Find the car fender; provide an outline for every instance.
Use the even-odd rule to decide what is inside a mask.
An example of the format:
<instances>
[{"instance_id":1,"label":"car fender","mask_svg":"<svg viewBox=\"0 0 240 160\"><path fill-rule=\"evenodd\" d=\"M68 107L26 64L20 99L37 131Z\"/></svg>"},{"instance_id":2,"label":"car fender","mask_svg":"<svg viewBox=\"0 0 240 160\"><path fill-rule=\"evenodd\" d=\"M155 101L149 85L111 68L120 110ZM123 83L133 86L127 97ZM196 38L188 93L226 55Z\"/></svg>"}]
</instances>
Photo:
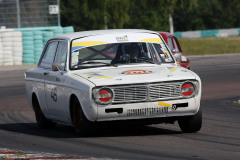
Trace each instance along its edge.
<instances>
[{"instance_id":1,"label":"car fender","mask_svg":"<svg viewBox=\"0 0 240 160\"><path fill-rule=\"evenodd\" d=\"M40 97L38 89L35 87L33 87L32 92L30 99L31 101L30 102L33 109L34 111L34 108L32 102L33 98L32 100L33 96L33 94L35 94L37 98L38 102L43 113L46 117L48 117L47 110L47 108L43 106L46 106L46 104L43 104L47 102L40 100Z\"/></svg>"},{"instance_id":2,"label":"car fender","mask_svg":"<svg viewBox=\"0 0 240 160\"><path fill-rule=\"evenodd\" d=\"M70 95L72 95L69 98L69 114L71 114L70 110L71 98L73 95L76 96L80 104L84 114L89 121L96 121L97 117L97 106L94 102L93 103L91 99L88 99L88 97L82 96L81 91L75 90L74 89Z\"/></svg>"}]
</instances>

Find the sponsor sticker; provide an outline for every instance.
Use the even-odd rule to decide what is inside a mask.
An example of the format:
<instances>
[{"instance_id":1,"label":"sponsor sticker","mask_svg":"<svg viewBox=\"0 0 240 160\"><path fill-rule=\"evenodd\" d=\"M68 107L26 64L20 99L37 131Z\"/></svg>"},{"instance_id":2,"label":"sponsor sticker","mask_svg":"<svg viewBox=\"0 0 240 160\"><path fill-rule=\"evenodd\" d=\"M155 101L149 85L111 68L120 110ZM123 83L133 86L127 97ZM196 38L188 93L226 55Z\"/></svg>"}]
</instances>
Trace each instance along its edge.
<instances>
[{"instance_id":1,"label":"sponsor sticker","mask_svg":"<svg viewBox=\"0 0 240 160\"><path fill-rule=\"evenodd\" d=\"M164 43L160 43L161 47L164 49L166 49L166 45L165 47Z\"/></svg>"},{"instance_id":2,"label":"sponsor sticker","mask_svg":"<svg viewBox=\"0 0 240 160\"><path fill-rule=\"evenodd\" d=\"M149 74L153 73L153 71L145 70L128 70L123 72L120 74L127 75L134 75L145 74Z\"/></svg>"},{"instance_id":3,"label":"sponsor sticker","mask_svg":"<svg viewBox=\"0 0 240 160\"><path fill-rule=\"evenodd\" d=\"M117 42L123 42L128 41L128 39L127 35L123 35L125 36L117 37L116 38Z\"/></svg>"}]
</instances>

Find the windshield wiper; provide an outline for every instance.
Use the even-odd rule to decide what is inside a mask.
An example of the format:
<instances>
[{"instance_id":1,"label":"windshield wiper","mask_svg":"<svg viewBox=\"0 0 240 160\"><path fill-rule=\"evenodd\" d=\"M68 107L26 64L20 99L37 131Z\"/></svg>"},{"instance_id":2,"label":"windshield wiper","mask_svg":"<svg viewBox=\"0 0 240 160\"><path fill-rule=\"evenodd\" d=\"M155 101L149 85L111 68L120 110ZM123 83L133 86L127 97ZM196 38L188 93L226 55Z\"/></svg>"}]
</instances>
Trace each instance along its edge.
<instances>
[{"instance_id":1,"label":"windshield wiper","mask_svg":"<svg viewBox=\"0 0 240 160\"><path fill-rule=\"evenodd\" d=\"M89 62L83 62L78 65L87 64L104 64L108 66L112 66L117 67L119 66L115 64L111 64L103 62L87 61Z\"/></svg>"},{"instance_id":2,"label":"windshield wiper","mask_svg":"<svg viewBox=\"0 0 240 160\"><path fill-rule=\"evenodd\" d=\"M146 59L139 58L135 58L130 60L134 60L146 62L153 64L157 64L156 63L150 60Z\"/></svg>"}]
</instances>

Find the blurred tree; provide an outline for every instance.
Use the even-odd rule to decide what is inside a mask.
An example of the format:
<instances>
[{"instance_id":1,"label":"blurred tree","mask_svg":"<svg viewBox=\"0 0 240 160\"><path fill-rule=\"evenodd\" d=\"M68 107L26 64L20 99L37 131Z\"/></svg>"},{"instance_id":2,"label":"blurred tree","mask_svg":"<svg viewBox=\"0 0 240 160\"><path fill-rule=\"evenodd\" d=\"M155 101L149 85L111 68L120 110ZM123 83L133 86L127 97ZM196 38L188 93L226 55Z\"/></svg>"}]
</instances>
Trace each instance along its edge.
<instances>
[{"instance_id":1,"label":"blurred tree","mask_svg":"<svg viewBox=\"0 0 240 160\"><path fill-rule=\"evenodd\" d=\"M61 3L61 21L63 25L73 25L76 31L87 30L104 29L106 24L109 28L123 28L123 24L128 22L129 18L128 13L129 4L128 6L129 1L127 0L62 0Z\"/></svg>"},{"instance_id":2,"label":"blurred tree","mask_svg":"<svg viewBox=\"0 0 240 160\"><path fill-rule=\"evenodd\" d=\"M189 11L187 5L189 5L188 1L186 1L182 3L183 5L178 6L175 10L174 18L175 22L175 29L178 31L198 30L213 29L232 28L236 28L240 26L240 21L238 20L240 17L240 5L239 0L210 0L212 1L204 0L199 0L198 3L198 7L195 7Z\"/></svg>"},{"instance_id":3,"label":"blurred tree","mask_svg":"<svg viewBox=\"0 0 240 160\"><path fill-rule=\"evenodd\" d=\"M148 1L150 0L131 0L130 3L129 13L130 21L124 25L124 28L131 28L146 29L159 31L161 30L166 31L168 30L167 15L167 10L163 9L165 8L165 4L164 1L154 0Z\"/></svg>"},{"instance_id":4,"label":"blurred tree","mask_svg":"<svg viewBox=\"0 0 240 160\"><path fill-rule=\"evenodd\" d=\"M124 24L129 22L130 18L128 14L128 12L130 5L130 1L128 0L102 0L104 3L104 9L105 15L107 19L107 22L108 28L113 29L119 28L123 28L123 26Z\"/></svg>"},{"instance_id":5,"label":"blurred tree","mask_svg":"<svg viewBox=\"0 0 240 160\"><path fill-rule=\"evenodd\" d=\"M146 29L158 31L167 31L174 30L173 25L176 31L201 30L208 29L231 28L236 28L240 26L240 5L239 0L187 0L189 1L183 0L61 0L61 21L63 26L73 25L76 31L102 29L106 28L110 29L121 28L133 28Z\"/></svg>"},{"instance_id":6,"label":"blurred tree","mask_svg":"<svg viewBox=\"0 0 240 160\"><path fill-rule=\"evenodd\" d=\"M174 29L174 22L175 20L174 11L180 8L185 9L183 10L182 11L182 12L186 12L187 10L187 12L192 11L192 10L197 8L198 6L198 0L187 0L189 1L181 0L165 0L163 1L167 4L166 5L168 11L168 15L169 27L170 33L172 33L173 35ZM186 17L182 16L181 15L181 19L183 19ZM182 15L185 13L181 14Z\"/></svg>"},{"instance_id":7,"label":"blurred tree","mask_svg":"<svg viewBox=\"0 0 240 160\"><path fill-rule=\"evenodd\" d=\"M103 11L103 4L99 2L101 1L87 0L62 0L61 3L61 21L64 27L65 26L70 25L74 26L74 27L76 31L87 30L98 29L103 27L103 22L99 19L101 18L99 12L99 11L101 7Z\"/></svg>"}]
</instances>

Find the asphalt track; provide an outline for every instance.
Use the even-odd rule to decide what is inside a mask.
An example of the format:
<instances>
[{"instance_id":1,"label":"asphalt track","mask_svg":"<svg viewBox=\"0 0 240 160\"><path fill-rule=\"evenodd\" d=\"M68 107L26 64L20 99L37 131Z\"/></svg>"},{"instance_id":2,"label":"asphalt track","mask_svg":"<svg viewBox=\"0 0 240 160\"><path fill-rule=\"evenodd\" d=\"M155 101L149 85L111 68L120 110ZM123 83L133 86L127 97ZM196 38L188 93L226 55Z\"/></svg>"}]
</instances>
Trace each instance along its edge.
<instances>
[{"instance_id":1,"label":"asphalt track","mask_svg":"<svg viewBox=\"0 0 240 160\"><path fill-rule=\"evenodd\" d=\"M69 126L59 125L54 129L46 130L39 129L35 124L34 114L27 101L25 93L24 80L24 69L19 68L3 69L0 73L0 148L18 149L23 151L55 153L59 154L83 156L89 157L117 159L149 160L170 159L168 160L181 159L191 159L195 160L212 159L223 159L240 160L240 104L238 104L240 97L240 54L236 55L211 56L197 57L190 57L191 63L191 69L197 73L201 78L203 83L203 89L201 105L203 110L203 125L201 131L197 133L182 133L176 123L172 125L165 124L137 127L104 127L100 129L90 137L82 138L77 137L73 129Z\"/></svg>"}]
</instances>

